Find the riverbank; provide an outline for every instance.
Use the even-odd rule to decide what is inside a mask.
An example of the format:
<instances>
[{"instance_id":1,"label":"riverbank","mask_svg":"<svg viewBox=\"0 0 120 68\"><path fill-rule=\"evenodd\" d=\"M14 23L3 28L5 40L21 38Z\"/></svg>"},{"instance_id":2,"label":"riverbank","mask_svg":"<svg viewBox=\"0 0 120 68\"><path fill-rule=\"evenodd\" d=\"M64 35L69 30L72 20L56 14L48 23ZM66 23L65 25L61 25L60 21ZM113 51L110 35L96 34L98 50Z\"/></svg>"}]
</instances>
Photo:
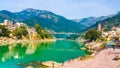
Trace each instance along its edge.
<instances>
[{"instance_id":1,"label":"riverbank","mask_svg":"<svg viewBox=\"0 0 120 68\"><path fill-rule=\"evenodd\" d=\"M76 59L70 62L65 62L63 66L59 67L62 68L120 68L120 61L113 60L116 56L116 55L120 54L120 49L115 49L115 51L111 48L107 48L109 49L105 49L101 51L96 55L93 54L92 56L96 57L95 58L86 60L84 61L79 61Z\"/></svg>"},{"instance_id":2,"label":"riverbank","mask_svg":"<svg viewBox=\"0 0 120 68\"><path fill-rule=\"evenodd\" d=\"M36 40L22 39L16 39L4 37L1 37L0 40L0 44L3 45L11 44L18 43L25 43L38 42L49 42L56 41L56 39L54 38L50 39L46 39Z\"/></svg>"}]
</instances>

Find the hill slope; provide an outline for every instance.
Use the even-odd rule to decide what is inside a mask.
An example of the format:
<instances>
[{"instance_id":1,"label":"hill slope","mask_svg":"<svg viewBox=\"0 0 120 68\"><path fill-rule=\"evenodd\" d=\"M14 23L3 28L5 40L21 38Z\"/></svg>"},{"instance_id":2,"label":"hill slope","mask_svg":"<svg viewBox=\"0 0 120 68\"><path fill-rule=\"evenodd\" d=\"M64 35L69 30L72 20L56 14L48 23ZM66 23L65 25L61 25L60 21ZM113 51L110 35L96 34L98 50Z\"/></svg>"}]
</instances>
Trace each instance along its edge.
<instances>
[{"instance_id":1,"label":"hill slope","mask_svg":"<svg viewBox=\"0 0 120 68\"><path fill-rule=\"evenodd\" d=\"M110 30L113 26L117 26L115 27L120 26L120 12L119 12L113 16L108 18L104 20L98 21L97 23L90 27L91 28L97 28L98 23L100 23L101 24L103 29L106 30Z\"/></svg>"}]
</instances>

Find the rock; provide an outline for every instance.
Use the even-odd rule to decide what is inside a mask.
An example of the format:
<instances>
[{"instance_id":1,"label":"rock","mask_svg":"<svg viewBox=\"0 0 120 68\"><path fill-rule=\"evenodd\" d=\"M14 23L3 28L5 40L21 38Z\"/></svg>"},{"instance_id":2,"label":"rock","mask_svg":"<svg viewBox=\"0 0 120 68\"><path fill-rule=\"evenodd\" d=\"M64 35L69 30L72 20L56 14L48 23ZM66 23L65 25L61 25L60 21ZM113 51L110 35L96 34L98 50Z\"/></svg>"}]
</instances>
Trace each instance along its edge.
<instances>
[{"instance_id":1,"label":"rock","mask_svg":"<svg viewBox=\"0 0 120 68\"><path fill-rule=\"evenodd\" d=\"M33 66L28 66L25 68L33 68Z\"/></svg>"},{"instance_id":2,"label":"rock","mask_svg":"<svg viewBox=\"0 0 120 68\"><path fill-rule=\"evenodd\" d=\"M120 60L120 54L119 54L112 60Z\"/></svg>"},{"instance_id":3,"label":"rock","mask_svg":"<svg viewBox=\"0 0 120 68\"><path fill-rule=\"evenodd\" d=\"M84 47L80 49L85 50L87 49Z\"/></svg>"},{"instance_id":4,"label":"rock","mask_svg":"<svg viewBox=\"0 0 120 68\"><path fill-rule=\"evenodd\" d=\"M47 62L43 62L42 65L49 66L50 67L54 67L52 66L56 67L61 65L61 63L59 63L52 61L45 61Z\"/></svg>"}]
</instances>

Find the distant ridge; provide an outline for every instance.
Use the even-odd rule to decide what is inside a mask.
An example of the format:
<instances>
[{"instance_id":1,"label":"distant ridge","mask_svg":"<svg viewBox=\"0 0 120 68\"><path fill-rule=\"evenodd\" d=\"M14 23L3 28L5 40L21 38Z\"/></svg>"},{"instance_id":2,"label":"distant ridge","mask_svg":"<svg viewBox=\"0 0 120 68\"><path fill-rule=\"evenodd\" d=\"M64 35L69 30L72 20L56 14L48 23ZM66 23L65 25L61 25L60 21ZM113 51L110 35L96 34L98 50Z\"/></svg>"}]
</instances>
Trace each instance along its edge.
<instances>
[{"instance_id":1,"label":"distant ridge","mask_svg":"<svg viewBox=\"0 0 120 68\"><path fill-rule=\"evenodd\" d=\"M74 19L70 20L60 15L58 15L52 12L45 10L41 10L30 8L26 8L28 9L25 9L19 12L12 12L5 10L0 11L0 22L2 22L6 19L16 22L23 22L30 26L34 26L36 24L40 24L43 28L44 29L48 29L52 31L59 32L68 32L81 33L91 28L96 28L98 23L98 22L102 24L104 28L105 27L108 28L112 26L110 25L115 25L119 24L119 19L120 21L119 16L120 12L119 12L115 15L106 16L96 17L91 17L80 19ZM107 25L108 25L107 27L105 26L104 25L106 21L108 22ZM116 23L114 23L113 24L113 20L115 22L116 20ZM108 21L111 20L112 20L112 21Z\"/></svg>"},{"instance_id":2,"label":"distant ridge","mask_svg":"<svg viewBox=\"0 0 120 68\"><path fill-rule=\"evenodd\" d=\"M116 13L118 14L112 15L109 17L103 20L98 21L97 23L90 27L91 28L97 28L98 23L100 23L102 25L102 29L106 31L112 30L111 29L113 26L118 27L120 26L120 12Z\"/></svg>"}]
</instances>

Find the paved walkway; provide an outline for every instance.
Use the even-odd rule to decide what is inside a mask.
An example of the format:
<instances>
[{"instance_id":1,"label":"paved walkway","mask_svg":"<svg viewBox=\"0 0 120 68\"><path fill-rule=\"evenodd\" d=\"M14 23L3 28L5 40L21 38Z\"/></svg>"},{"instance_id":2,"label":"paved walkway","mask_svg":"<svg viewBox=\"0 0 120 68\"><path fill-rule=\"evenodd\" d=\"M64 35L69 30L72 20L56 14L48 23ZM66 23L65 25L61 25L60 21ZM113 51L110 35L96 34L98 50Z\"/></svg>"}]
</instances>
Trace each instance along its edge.
<instances>
[{"instance_id":1,"label":"paved walkway","mask_svg":"<svg viewBox=\"0 0 120 68\"><path fill-rule=\"evenodd\" d=\"M83 61L74 60L69 63L69 62L64 63L64 65L59 68L120 68L120 61L116 61L112 59L115 58L116 55L119 54L120 54L120 49L115 49L115 52L112 48L108 48L108 49L103 50L98 53L95 57L95 58Z\"/></svg>"}]
</instances>

